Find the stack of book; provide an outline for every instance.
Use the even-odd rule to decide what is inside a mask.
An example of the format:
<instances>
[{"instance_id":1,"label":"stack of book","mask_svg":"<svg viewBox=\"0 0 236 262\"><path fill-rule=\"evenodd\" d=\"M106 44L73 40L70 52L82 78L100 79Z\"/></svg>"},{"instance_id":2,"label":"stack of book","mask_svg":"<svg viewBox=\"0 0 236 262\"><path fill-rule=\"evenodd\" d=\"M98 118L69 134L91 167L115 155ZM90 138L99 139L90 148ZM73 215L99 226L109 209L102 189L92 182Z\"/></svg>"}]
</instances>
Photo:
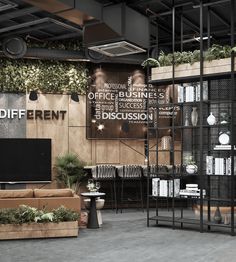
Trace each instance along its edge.
<instances>
[{"instance_id":1,"label":"stack of book","mask_svg":"<svg viewBox=\"0 0 236 262\"><path fill-rule=\"evenodd\" d=\"M187 184L186 187L186 189L184 189L180 190L180 194L178 195L185 197L191 196L192 197L200 197L200 189L198 188L198 184ZM206 194L206 190L204 189L203 189L203 196L204 198Z\"/></svg>"},{"instance_id":2,"label":"stack of book","mask_svg":"<svg viewBox=\"0 0 236 262\"><path fill-rule=\"evenodd\" d=\"M206 156L206 174L209 175L231 175L231 158L224 158L218 157L214 158L213 156ZM236 157L234 157L234 161L236 165Z\"/></svg>"},{"instance_id":3,"label":"stack of book","mask_svg":"<svg viewBox=\"0 0 236 262\"><path fill-rule=\"evenodd\" d=\"M180 179L169 180L165 180L158 178L153 178L152 181L152 196L168 197L172 197L175 196L175 197L179 196L180 188ZM173 189L174 186L174 191Z\"/></svg>"},{"instance_id":4,"label":"stack of book","mask_svg":"<svg viewBox=\"0 0 236 262\"><path fill-rule=\"evenodd\" d=\"M200 101L201 94L200 85L201 84L193 85L189 85L185 84L183 85L178 85L178 103L191 102L196 102ZM208 100L208 87L207 83L204 82L203 87L203 99L204 101Z\"/></svg>"},{"instance_id":5,"label":"stack of book","mask_svg":"<svg viewBox=\"0 0 236 262\"><path fill-rule=\"evenodd\" d=\"M231 145L216 145L214 148L214 150L231 150ZM236 146L234 146L234 150L236 150Z\"/></svg>"}]
</instances>

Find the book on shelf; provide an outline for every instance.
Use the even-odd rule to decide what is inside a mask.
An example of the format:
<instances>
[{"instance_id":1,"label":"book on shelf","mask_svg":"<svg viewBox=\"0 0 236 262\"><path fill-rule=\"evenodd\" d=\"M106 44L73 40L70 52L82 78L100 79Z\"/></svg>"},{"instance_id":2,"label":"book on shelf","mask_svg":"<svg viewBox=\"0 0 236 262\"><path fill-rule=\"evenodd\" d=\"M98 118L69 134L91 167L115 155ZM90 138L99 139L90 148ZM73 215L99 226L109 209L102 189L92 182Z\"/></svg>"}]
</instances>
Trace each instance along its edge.
<instances>
[{"instance_id":1,"label":"book on shelf","mask_svg":"<svg viewBox=\"0 0 236 262\"><path fill-rule=\"evenodd\" d=\"M226 158L222 158L218 157L214 158L213 156L206 156L206 174L209 175L231 175L231 157ZM235 162L234 169L234 174L236 171L236 158L234 155L234 164Z\"/></svg>"},{"instance_id":2,"label":"book on shelf","mask_svg":"<svg viewBox=\"0 0 236 262\"><path fill-rule=\"evenodd\" d=\"M231 150L231 145L215 145L214 150ZM234 150L236 150L236 146L234 144Z\"/></svg>"},{"instance_id":3,"label":"book on shelf","mask_svg":"<svg viewBox=\"0 0 236 262\"><path fill-rule=\"evenodd\" d=\"M206 174L208 175L212 175L213 173L213 156L206 156Z\"/></svg>"},{"instance_id":4,"label":"book on shelf","mask_svg":"<svg viewBox=\"0 0 236 262\"><path fill-rule=\"evenodd\" d=\"M175 183L174 192L175 192L174 195L175 197L179 196L180 188L180 179L174 179L174 185Z\"/></svg>"},{"instance_id":5,"label":"book on shelf","mask_svg":"<svg viewBox=\"0 0 236 262\"><path fill-rule=\"evenodd\" d=\"M168 196L171 197L173 197L173 193L174 191L174 195L175 197L179 196L180 186L180 179L176 179L172 180L169 180L168 183L169 192ZM174 184L174 189L173 187Z\"/></svg>"},{"instance_id":6,"label":"book on shelf","mask_svg":"<svg viewBox=\"0 0 236 262\"><path fill-rule=\"evenodd\" d=\"M193 102L195 101L195 97L194 86L186 86L185 89L185 102Z\"/></svg>"},{"instance_id":7,"label":"book on shelf","mask_svg":"<svg viewBox=\"0 0 236 262\"><path fill-rule=\"evenodd\" d=\"M186 189L182 189L182 191L181 189L179 195L185 197L191 196L192 197L200 197L200 189L192 191L190 191ZM206 195L206 190L204 189L202 190L203 194L203 197L207 196Z\"/></svg>"},{"instance_id":8,"label":"book on shelf","mask_svg":"<svg viewBox=\"0 0 236 262\"><path fill-rule=\"evenodd\" d=\"M158 196L159 194L159 184L160 178L153 178L152 181L152 195L154 196Z\"/></svg>"},{"instance_id":9,"label":"book on shelf","mask_svg":"<svg viewBox=\"0 0 236 262\"><path fill-rule=\"evenodd\" d=\"M230 157L226 159L226 175L231 175L231 158Z\"/></svg>"},{"instance_id":10,"label":"book on shelf","mask_svg":"<svg viewBox=\"0 0 236 262\"><path fill-rule=\"evenodd\" d=\"M201 99L201 88L200 83L196 83L193 85L185 83L185 84L177 86L178 99L178 103L191 102L199 102ZM202 93L203 101L207 101L208 99L208 85L207 81L204 81L203 84Z\"/></svg>"},{"instance_id":11,"label":"book on shelf","mask_svg":"<svg viewBox=\"0 0 236 262\"><path fill-rule=\"evenodd\" d=\"M200 84L199 84L195 86L195 101L199 102L200 101L201 93L200 88Z\"/></svg>"},{"instance_id":12,"label":"book on shelf","mask_svg":"<svg viewBox=\"0 0 236 262\"><path fill-rule=\"evenodd\" d=\"M184 101L184 87L180 85L178 85L178 103L183 103Z\"/></svg>"},{"instance_id":13,"label":"book on shelf","mask_svg":"<svg viewBox=\"0 0 236 262\"><path fill-rule=\"evenodd\" d=\"M217 158L219 157L215 158L215 170L214 174L217 175L224 175L225 173L225 171L224 158Z\"/></svg>"},{"instance_id":14,"label":"book on shelf","mask_svg":"<svg viewBox=\"0 0 236 262\"><path fill-rule=\"evenodd\" d=\"M208 85L207 81L204 81L203 84L203 101L207 101L208 99Z\"/></svg>"},{"instance_id":15,"label":"book on shelf","mask_svg":"<svg viewBox=\"0 0 236 262\"><path fill-rule=\"evenodd\" d=\"M169 197L173 197L173 191L175 197L179 196L180 188L180 179L168 180L160 180L160 178L153 178L152 181L152 196ZM174 184L174 189L173 187Z\"/></svg>"},{"instance_id":16,"label":"book on shelf","mask_svg":"<svg viewBox=\"0 0 236 262\"><path fill-rule=\"evenodd\" d=\"M160 194L158 194L162 197L167 197L168 195L168 181L166 180L160 180L160 192L159 190Z\"/></svg>"}]
</instances>

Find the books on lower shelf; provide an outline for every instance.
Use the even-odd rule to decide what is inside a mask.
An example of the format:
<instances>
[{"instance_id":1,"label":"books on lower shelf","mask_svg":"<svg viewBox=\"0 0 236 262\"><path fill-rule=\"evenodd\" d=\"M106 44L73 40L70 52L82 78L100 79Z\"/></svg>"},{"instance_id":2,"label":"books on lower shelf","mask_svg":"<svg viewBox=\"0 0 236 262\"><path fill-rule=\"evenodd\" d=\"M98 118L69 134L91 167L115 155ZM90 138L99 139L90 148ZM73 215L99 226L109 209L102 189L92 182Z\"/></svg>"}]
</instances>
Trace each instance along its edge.
<instances>
[{"instance_id":1,"label":"books on lower shelf","mask_svg":"<svg viewBox=\"0 0 236 262\"><path fill-rule=\"evenodd\" d=\"M209 156L206 156L206 174L209 175L231 175L231 157L225 158ZM235 162L234 169L234 173L236 169L236 157L234 157L234 164Z\"/></svg>"},{"instance_id":2,"label":"books on lower shelf","mask_svg":"<svg viewBox=\"0 0 236 262\"><path fill-rule=\"evenodd\" d=\"M192 197L199 197L201 196L201 192L199 188L198 189L198 184L186 184L186 189L182 189L180 190L180 194L178 195L185 197L191 196ZM206 194L206 190L204 189L203 188L202 193L202 194L204 198Z\"/></svg>"},{"instance_id":3,"label":"books on lower shelf","mask_svg":"<svg viewBox=\"0 0 236 262\"><path fill-rule=\"evenodd\" d=\"M200 85L199 83L192 84L194 85L188 84L178 85L178 89L177 87L178 93L178 103L191 102L196 102L200 101L201 96L201 92ZM208 86L207 82L203 82L203 101L207 101L208 99Z\"/></svg>"},{"instance_id":4,"label":"books on lower shelf","mask_svg":"<svg viewBox=\"0 0 236 262\"><path fill-rule=\"evenodd\" d=\"M175 197L179 196L180 188L180 179L169 180L165 180L158 178L153 178L152 181L152 196L170 197L173 197L173 191ZM174 192L173 189L173 185L174 187Z\"/></svg>"},{"instance_id":5,"label":"books on lower shelf","mask_svg":"<svg viewBox=\"0 0 236 262\"><path fill-rule=\"evenodd\" d=\"M216 145L214 148L214 150L223 150L221 151L226 150L231 150L231 145ZM234 144L234 150L236 150L236 146Z\"/></svg>"}]
</instances>

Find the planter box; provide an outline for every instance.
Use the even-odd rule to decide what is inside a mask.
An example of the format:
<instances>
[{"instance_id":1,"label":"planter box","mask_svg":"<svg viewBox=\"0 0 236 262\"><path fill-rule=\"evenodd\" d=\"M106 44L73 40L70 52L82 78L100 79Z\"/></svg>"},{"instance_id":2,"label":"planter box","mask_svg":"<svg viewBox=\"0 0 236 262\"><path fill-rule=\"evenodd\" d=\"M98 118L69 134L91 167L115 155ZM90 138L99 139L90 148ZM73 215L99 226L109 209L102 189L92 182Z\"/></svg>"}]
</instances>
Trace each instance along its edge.
<instances>
[{"instance_id":1,"label":"planter box","mask_svg":"<svg viewBox=\"0 0 236 262\"><path fill-rule=\"evenodd\" d=\"M203 69L204 75L206 75L224 73L231 72L231 58L224 58L226 59L213 60L209 62L210 61L205 61L204 64L204 71ZM196 62L192 65L188 64L182 64L175 67L175 78L198 76L200 75L200 62ZM162 67L152 68L151 75L151 80L161 80L172 79L172 66L164 66L166 67ZM235 70L236 68L236 61L235 63Z\"/></svg>"},{"instance_id":2,"label":"planter box","mask_svg":"<svg viewBox=\"0 0 236 262\"><path fill-rule=\"evenodd\" d=\"M20 225L4 224L0 225L0 240L19 239L45 238L69 237L77 237L79 228L78 227L78 223L77 221L73 221L71 222L49 223L40 223L24 224Z\"/></svg>"}]
</instances>

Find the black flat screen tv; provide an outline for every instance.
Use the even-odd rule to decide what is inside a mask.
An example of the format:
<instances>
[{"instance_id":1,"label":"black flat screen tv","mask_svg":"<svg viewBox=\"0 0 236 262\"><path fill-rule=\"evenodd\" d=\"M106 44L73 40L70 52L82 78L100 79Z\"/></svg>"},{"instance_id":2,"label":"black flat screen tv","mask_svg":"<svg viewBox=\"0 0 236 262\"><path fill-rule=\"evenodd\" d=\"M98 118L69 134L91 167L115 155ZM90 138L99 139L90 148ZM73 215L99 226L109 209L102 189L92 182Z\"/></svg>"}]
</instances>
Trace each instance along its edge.
<instances>
[{"instance_id":1,"label":"black flat screen tv","mask_svg":"<svg viewBox=\"0 0 236 262\"><path fill-rule=\"evenodd\" d=\"M49 183L51 180L51 139L20 139L10 138L8 139L0 139L0 183Z\"/></svg>"}]
</instances>

